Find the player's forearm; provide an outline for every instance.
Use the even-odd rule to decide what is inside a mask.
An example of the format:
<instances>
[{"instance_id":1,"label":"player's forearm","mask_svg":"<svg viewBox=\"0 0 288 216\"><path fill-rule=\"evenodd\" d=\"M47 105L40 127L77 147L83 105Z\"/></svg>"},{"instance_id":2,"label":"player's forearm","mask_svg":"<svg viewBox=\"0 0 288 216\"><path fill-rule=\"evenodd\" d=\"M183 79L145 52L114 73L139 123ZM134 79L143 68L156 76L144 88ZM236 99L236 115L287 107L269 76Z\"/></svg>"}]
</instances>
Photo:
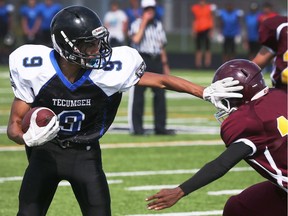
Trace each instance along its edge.
<instances>
[{"instance_id":1,"label":"player's forearm","mask_svg":"<svg viewBox=\"0 0 288 216\"><path fill-rule=\"evenodd\" d=\"M23 144L25 143L23 139L23 133L21 129L21 128L20 124L21 125L20 121L11 121L13 122L9 122L7 129L7 134L8 138L18 144Z\"/></svg>"},{"instance_id":2,"label":"player's forearm","mask_svg":"<svg viewBox=\"0 0 288 216\"><path fill-rule=\"evenodd\" d=\"M274 55L268 48L263 46L257 54L252 61L258 65L259 67L263 69L266 66L270 63L274 56Z\"/></svg>"},{"instance_id":3,"label":"player's forearm","mask_svg":"<svg viewBox=\"0 0 288 216\"><path fill-rule=\"evenodd\" d=\"M168 64L168 60L167 53L164 47L163 49L162 47L161 52L161 61L163 65L166 64Z\"/></svg>"},{"instance_id":4,"label":"player's forearm","mask_svg":"<svg viewBox=\"0 0 288 216\"><path fill-rule=\"evenodd\" d=\"M186 181L182 183L179 187L181 188L185 195L187 195L192 192L197 190L202 187L210 183L224 175L229 169L222 167L223 168L219 169L218 164L215 163L218 161L212 161L208 163L203 167L192 177Z\"/></svg>"},{"instance_id":5,"label":"player's forearm","mask_svg":"<svg viewBox=\"0 0 288 216\"><path fill-rule=\"evenodd\" d=\"M154 73L149 72L145 72L138 83L138 85L150 87L159 88L181 92L191 94L202 99L204 87L193 83L179 77L168 75L162 75Z\"/></svg>"},{"instance_id":6,"label":"player's forearm","mask_svg":"<svg viewBox=\"0 0 288 216\"><path fill-rule=\"evenodd\" d=\"M234 143L229 146L221 155L214 160L208 163L203 167L192 177L183 183L179 186L183 191L187 195L192 192L208 184L221 177L225 174L240 161L247 156L252 153L252 148L244 143L239 141L238 143Z\"/></svg>"},{"instance_id":7,"label":"player's forearm","mask_svg":"<svg viewBox=\"0 0 288 216\"><path fill-rule=\"evenodd\" d=\"M15 97L13 102L11 108L8 126L7 129L7 136L13 141L19 144L24 144L22 126L22 120L24 116L28 111L30 109L30 105L23 101Z\"/></svg>"},{"instance_id":8,"label":"player's forearm","mask_svg":"<svg viewBox=\"0 0 288 216\"><path fill-rule=\"evenodd\" d=\"M202 99L203 97L203 93L204 87L188 81L179 77L168 75L167 74L163 80L163 84L165 89L191 94Z\"/></svg>"}]
</instances>

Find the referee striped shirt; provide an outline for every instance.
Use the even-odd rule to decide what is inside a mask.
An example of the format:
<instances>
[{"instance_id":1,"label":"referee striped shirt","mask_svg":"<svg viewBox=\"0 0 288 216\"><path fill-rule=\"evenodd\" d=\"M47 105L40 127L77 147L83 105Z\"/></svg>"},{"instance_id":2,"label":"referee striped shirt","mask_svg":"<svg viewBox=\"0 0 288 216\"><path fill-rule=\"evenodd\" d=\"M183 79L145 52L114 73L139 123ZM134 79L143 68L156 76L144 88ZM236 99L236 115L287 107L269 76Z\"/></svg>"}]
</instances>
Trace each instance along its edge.
<instances>
[{"instance_id":1,"label":"referee striped shirt","mask_svg":"<svg viewBox=\"0 0 288 216\"><path fill-rule=\"evenodd\" d=\"M131 46L136 49L139 53L143 53L151 55L160 55L161 51L161 48L165 46L167 43L167 38L162 23L158 20L154 20L153 22L148 24L145 29L142 39L139 44L131 43ZM139 18L133 22L129 31L129 36L131 37L139 31L140 25L143 19Z\"/></svg>"}]
</instances>

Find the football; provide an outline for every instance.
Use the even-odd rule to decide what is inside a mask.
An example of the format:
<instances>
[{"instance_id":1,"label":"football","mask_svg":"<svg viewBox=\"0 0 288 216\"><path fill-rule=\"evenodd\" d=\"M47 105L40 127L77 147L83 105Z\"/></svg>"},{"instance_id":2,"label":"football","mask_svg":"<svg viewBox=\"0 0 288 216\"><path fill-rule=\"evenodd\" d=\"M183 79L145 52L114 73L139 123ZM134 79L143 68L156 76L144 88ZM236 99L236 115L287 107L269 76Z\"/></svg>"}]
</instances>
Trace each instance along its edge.
<instances>
[{"instance_id":1,"label":"football","mask_svg":"<svg viewBox=\"0 0 288 216\"><path fill-rule=\"evenodd\" d=\"M38 127L42 127L46 126L55 115L55 113L51 110L49 108L43 107L36 107L31 109L25 114L25 115L22 121L22 130L25 134L26 133L30 126L30 121L32 114L35 114L36 116L36 123Z\"/></svg>"}]
</instances>

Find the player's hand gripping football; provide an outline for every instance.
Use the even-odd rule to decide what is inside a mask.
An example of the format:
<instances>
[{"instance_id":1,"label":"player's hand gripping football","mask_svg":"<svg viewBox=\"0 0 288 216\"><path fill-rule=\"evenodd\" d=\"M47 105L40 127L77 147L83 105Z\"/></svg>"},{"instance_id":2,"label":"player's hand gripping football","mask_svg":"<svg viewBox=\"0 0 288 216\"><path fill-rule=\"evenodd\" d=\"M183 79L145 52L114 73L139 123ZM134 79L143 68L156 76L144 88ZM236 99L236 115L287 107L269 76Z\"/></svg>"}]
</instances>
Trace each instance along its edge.
<instances>
[{"instance_id":1,"label":"player's hand gripping football","mask_svg":"<svg viewBox=\"0 0 288 216\"><path fill-rule=\"evenodd\" d=\"M151 196L146 199L149 203L148 202L147 208L150 210L160 210L171 207L172 206L184 196L184 193L179 186L175 188L171 189L163 189L161 190L157 193Z\"/></svg>"},{"instance_id":2,"label":"player's hand gripping football","mask_svg":"<svg viewBox=\"0 0 288 216\"><path fill-rule=\"evenodd\" d=\"M54 116L47 125L43 127L39 127L36 122L36 113L33 113L30 120L30 124L29 128L26 133L23 134L23 138L25 142L26 145L30 147L42 145L56 137L58 132L60 129L59 125L59 121L57 120L57 116Z\"/></svg>"},{"instance_id":3,"label":"player's hand gripping football","mask_svg":"<svg viewBox=\"0 0 288 216\"><path fill-rule=\"evenodd\" d=\"M237 92L243 89L243 86L239 86L239 81L237 80L233 80L233 77L227 77L227 78L220 80L217 81L213 83L209 86L204 89L203 95L203 99L208 101L212 103L216 108L227 111L227 107L223 105L222 100L226 98L241 98L243 97L242 93Z\"/></svg>"}]
</instances>

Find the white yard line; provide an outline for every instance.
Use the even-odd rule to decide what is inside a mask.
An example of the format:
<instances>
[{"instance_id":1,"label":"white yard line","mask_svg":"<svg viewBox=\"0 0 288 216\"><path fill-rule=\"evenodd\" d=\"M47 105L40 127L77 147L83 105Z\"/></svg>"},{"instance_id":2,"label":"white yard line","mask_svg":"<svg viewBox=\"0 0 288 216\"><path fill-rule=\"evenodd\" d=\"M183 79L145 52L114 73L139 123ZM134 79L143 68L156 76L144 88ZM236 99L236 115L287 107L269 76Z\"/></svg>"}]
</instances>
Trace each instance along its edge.
<instances>
[{"instance_id":1,"label":"white yard line","mask_svg":"<svg viewBox=\"0 0 288 216\"><path fill-rule=\"evenodd\" d=\"M119 184L123 183L123 180L107 180L107 181L109 185L114 184ZM71 184L67 181L64 180L62 181L57 185L60 186L71 186Z\"/></svg>"},{"instance_id":2,"label":"white yard line","mask_svg":"<svg viewBox=\"0 0 288 216\"><path fill-rule=\"evenodd\" d=\"M173 122L173 125L171 123L168 128L168 129L172 129L176 130L176 133L179 134L219 134L220 132L220 128L216 125L211 125L211 121L209 124L208 120L206 121L201 121L206 123L208 124L204 126L200 126L196 124L201 122L196 119L195 121L191 119L190 118L190 122L193 122L197 125L191 125L185 126L183 125L184 121L180 122L182 121L175 120L174 123L171 118L171 122ZM129 134L129 129L127 123L122 122L124 123L113 123L109 129L108 132L110 134L114 133L115 134ZM144 126L146 131L149 134L154 134L153 125L149 124L145 124ZM0 126L0 134L6 134L7 126L2 126ZM8 115L10 111L4 111L7 113L3 113L0 109L0 114L6 114ZM122 120L116 120L119 122ZM1 98L0 101L1 103ZM188 120L187 123L189 122Z\"/></svg>"},{"instance_id":3,"label":"white yard line","mask_svg":"<svg viewBox=\"0 0 288 216\"><path fill-rule=\"evenodd\" d=\"M187 212L181 212L167 213L151 214L141 214L129 215L125 215L128 216L158 216L156 215L163 216L201 216L218 215L222 215L223 211L221 210L214 210L210 211L203 211Z\"/></svg>"},{"instance_id":4,"label":"white yard line","mask_svg":"<svg viewBox=\"0 0 288 216\"><path fill-rule=\"evenodd\" d=\"M0 75L0 79L7 79L8 78L9 80L10 76L9 71L5 72L2 72L1 70Z\"/></svg>"},{"instance_id":5,"label":"white yard line","mask_svg":"<svg viewBox=\"0 0 288 216\"><path fill-rule=\"evenodd\" d=\"M106 175L108 177L121 177L138 176L157 175L165 175L184 174L192 174L196 173L199 169L190 169L184 170L186 169L181 169L179 170L168 170L148 171L142 171L122 172L107 172ZM0 177L0 183L2 183L8 181L21 181L23 177L19 176L15 176L13 177ZM236 167L238 168L233 168L228 172L241 172L252 171L254 170L250 167ZM135 190L135 189L136 188L132 189Z\"/></svg>"},{"instance_id":6,"label":"white yard line","mask_svg":"<svg viewBox=\"0 0 288 216\"><path fill-rule=\"evenodd\" d=\"M174 188L178 186L179 185L146 185L142 186L138 186L130 187L125 188L125 190L130 191L143 191L158 190L169 188Z\"/></svg>"},{"instance_id":7,"label":"white yard line","mask_svg":"<svg viewBox=\"0 0 288 216\"><path fill-rule=\"evenodd\" d=\"M137 176L156 175L165 175L184 174L194 174L200 170L198 169L183 169L181 170L168 170L150 171L145 171L127 172L122 172L106 173L106 176L109 177L129 176ZM229 172L239 172L254 171L254 169L250 167L234 167L236 168L232 168Z\"/></svg>"},{"instance_id":8,"label":"white yard line","mask_svg":"<svg viewBox=\"0 0 288 216\"><path fill-rule=\"evenodd\" d=\"M126 190L129 191L142 191L159 190L169 188L174 188L178 186L179 185L143 185L141 186L128 187L124 189ZM230 195L238 194L242 192L242 189L232 189L234 190L230 190L212 191L208 191L208 193L206 194L213 196Z\"/></svg>"},{"instance_id":9,"label":"white yard line","mask_svg":"<svg viewBox=\"0 0 288 216\"><path fill-rule=\"evenodd\" d=\"M0 177L0 183L15 181L22 181L23 177L21 176L15 176L13 177ZM123 183L123 180L119 180L113 179L115 180L107 180L108 182L108 184L118 184ZM60 182L59 185L60 186L70 186L70 183L67 181L64 180Z\"/></svg>"},{"instance_id":10,"label":"white yard line","mask_svg":"<svg viewBox=\"0 0 288 216\"><path fill-rule=\"evenodd\" d=\"M23 177L21 176L15 176L11 177L0 177L0 183L8 182L13 181L22 181Z\"/></svg>"},{"instance_id":11,"label":"white yard line","mask_svg":"<svg viewBox=\"0 0 288 216\"><path fill-rule=\"evenodd\" d=\"M125 148L139 148L158 147L167 147L180 146L178 147L185 146L194 146L213 145L224 145L222 140L198 140L196 141L183 141L163 142L157 142L137 143L125 143L113 144L115 143L109 144L101 144L101 149L106 149ZM25 150L25 149L23 145L16 145L14 146L6 146L0 147L0 152L9 151L21 151Z\"/></svg>"},{"instance_id":12,"label":"white yard line","mask_svg":"<svg viewBox=\"0 0 288 216\"><path fill-rule=\"evenodd\" d=\"M243 190L239 189L236 189L232 190L228 190L214 191L210 191L206 194L214 196L228 195L232 195L241 193Z\"/></svg>"},{"instance_id":13,"label":"white yard line","mask_svg":"<svg viewBox=\"0 0 288 216\"><path fill-rule=\"evenodd\" d=\"M161 142L135 143L131 143L111 144L102 144L101 147L102 149L119 148L140 148L159 147L164 147L189 146L193 146L212 145L224 145L222 140L198 140L196 141L181 141L165 142Z\"/></svg>"}]
</instances>

